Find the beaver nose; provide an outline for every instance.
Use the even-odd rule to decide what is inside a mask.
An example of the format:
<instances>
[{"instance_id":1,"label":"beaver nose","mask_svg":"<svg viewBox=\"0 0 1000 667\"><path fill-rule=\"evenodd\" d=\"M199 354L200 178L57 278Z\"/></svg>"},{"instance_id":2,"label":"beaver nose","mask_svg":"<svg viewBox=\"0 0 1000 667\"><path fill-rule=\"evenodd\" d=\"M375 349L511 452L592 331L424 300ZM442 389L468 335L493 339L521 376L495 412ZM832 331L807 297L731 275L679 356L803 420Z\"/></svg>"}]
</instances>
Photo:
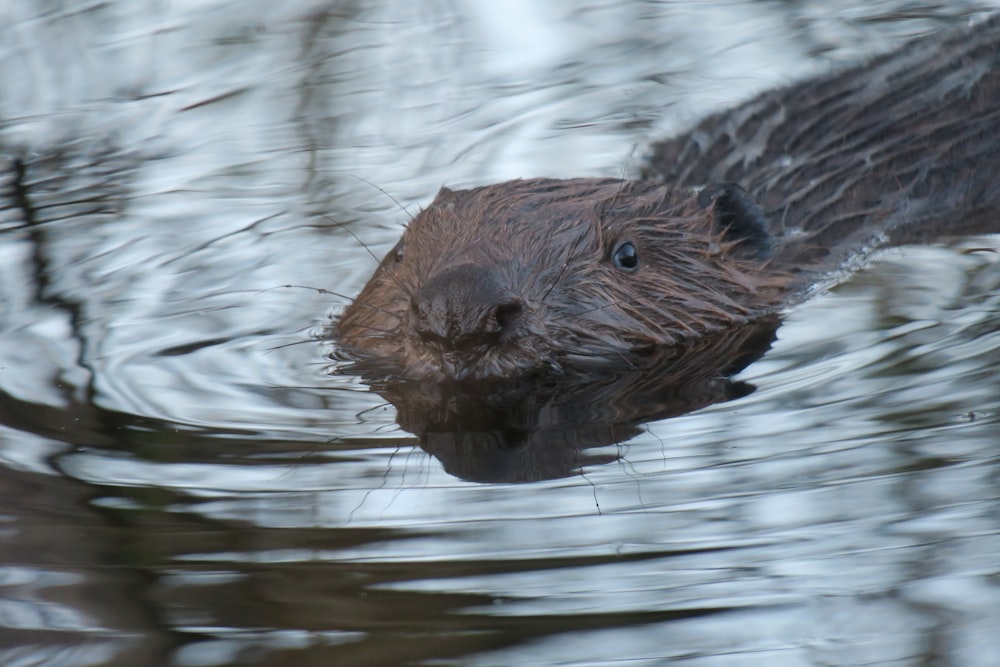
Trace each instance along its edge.
<instances>
[{"instance_id":1,"label":"beaver nose","mask_svg":"<svg viewBox=\"0 0 1000 667\"><path fill-rule=\"evenodd\" d=\"M412 300L412 306L416 319L416 332L424 342L435 342L457 351L495 345L516 323L522 310L521 302L505 287L497 270L469 263L447 268L437 274L417 291Z\"/></svg>"}]
</instances>

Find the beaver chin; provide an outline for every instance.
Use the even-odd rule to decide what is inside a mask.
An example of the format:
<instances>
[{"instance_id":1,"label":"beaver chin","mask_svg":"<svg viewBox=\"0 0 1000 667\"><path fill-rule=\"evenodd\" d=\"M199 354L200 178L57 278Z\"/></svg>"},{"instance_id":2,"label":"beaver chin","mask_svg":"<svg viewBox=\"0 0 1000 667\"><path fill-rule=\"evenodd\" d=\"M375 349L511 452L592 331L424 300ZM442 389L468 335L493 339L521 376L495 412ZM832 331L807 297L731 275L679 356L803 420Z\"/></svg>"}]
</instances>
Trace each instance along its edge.
<instances>
[{"instance_id":1,"label":"beaver chin","mask_svg":"<svg viewBox=\"0 0 1000 667\"><path fill-rule=\"evenodd\" d=\"M656 343L645 339L628 340L622 337L604 336L588 331L589 336L581 336L579 331L557 328L548 328L543 334L535 330L511 333L501 343L458 350L438 342L423 342L417 335L404 336L393 350L382 347L377 354L365 353L358 355L340 352L340 360L351 362L341 370L359 374L371 380L385 380L462 385L531 380L535 382L564 379L626 369L639 369L660 358L662 352L674 346L676 341Z\"/></svg>"},{"instance_id":2,"label":"beaver chin","mask_svg":"<svg viewBox=\"0 0 1000 667\"><path fill-rule=\"evenodd\" d=\"M420 363L414 364L411 357L407 363L402 377L415 380L450 383L460 383L503 380L508 378L543 377L552 377L561 375L562 370L560 364L549 354L539 351L537 345L533 348L535 353L530 355L523 353L527 348L492 349L484 351L481 355L449 352L425 356Z\"/></svg>"},{"instance_id":3,"label":"beaver chin","mask_svg":"<svg viewBox=\"0 0 1000 667\"><path fill-rule=\"evenodd\" d=\"M555 377L562 374L562 365L557 358L559 350L551 345L549 339L528 333L511 333L502 343L476 346L467 346L457 349L437 341L425 342L416 335L404 336L397 347L391 351L384 348L376 355L366 354L341 356L351 362L347 369L358 372L371 379L381 379L452 384L495 381L507 379Z\"/></svg>"}]
</instances>

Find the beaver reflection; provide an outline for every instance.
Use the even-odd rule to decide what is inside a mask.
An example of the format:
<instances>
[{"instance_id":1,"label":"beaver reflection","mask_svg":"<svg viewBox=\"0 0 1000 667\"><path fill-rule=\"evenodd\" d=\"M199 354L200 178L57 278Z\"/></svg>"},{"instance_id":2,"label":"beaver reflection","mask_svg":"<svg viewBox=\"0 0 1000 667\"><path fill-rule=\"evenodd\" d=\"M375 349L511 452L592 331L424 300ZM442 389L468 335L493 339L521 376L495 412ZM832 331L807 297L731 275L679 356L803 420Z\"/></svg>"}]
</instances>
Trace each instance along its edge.
<instances>
[{"instance_id":1,"label":"beaver reflection","mask_svg":"<svg viewBox=\"0 0 1000 667\"><path fill-rule=\"evenodd\" d=\"M563 477L579 473L584 467L616 460L619 454L610 450L590 451L618 444L638 434L642 422L678 416L712 404L744 396L754 391L754 386L730 378L768 351L779 323L776 318L766 318L755 323L671 349L642 367L556 378L485 383L375 382L372 387L396 407L400 426L418 436L419 446L441 461L446 471L465 480L481 482L524 482ZM348 372L364 372L364 367L355 365Z\"/></svg>"}]
</instances>

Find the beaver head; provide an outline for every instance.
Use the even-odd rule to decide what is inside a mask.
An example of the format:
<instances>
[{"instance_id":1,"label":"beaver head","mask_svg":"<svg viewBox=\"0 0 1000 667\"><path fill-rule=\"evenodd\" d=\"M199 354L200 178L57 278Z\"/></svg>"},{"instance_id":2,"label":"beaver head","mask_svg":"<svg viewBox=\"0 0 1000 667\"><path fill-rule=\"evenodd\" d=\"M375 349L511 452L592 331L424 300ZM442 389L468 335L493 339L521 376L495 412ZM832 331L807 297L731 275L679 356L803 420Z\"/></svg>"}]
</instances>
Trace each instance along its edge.
<instances>
[{"instance_id":1,"label":"beaver head","mask_svg":"<svg viewBox=\"0 0 1000 667\"><path fill-rule=\"evenodd\" d=\"M611 179L514 180L464 191L441 190L432 204L414 218L397 244L381 262L370 281L335 324L334 335L349 357L377 362L395 377L436 381L519 378L532 374L635 364L664 348L745 322L777 306L788 277L768 266L773 244L762 213L747 193L730 184L698 190L675 190L659 184Z\"/></svg>"}]
</instances>

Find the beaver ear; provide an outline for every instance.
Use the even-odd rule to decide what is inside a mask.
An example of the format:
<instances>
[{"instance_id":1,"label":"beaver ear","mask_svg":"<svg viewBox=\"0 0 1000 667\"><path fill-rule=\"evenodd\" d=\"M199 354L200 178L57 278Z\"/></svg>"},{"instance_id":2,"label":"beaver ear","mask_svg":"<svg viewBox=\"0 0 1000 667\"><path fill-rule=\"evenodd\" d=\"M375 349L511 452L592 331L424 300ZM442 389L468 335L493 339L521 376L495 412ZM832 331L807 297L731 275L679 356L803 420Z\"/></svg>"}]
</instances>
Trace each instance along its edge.
<instances>
[{"instance_id":1,"label":"beaver ear","mask_svg":"<svg viewBox=\"0 0 1000 667\"><path fill-rule=\"evenodd\" d=\"M725 240L737 244L736 249L745 256L762 260L771 256L774 251L774 240L768 231L768 221L762 209L752 196L740 187L731 183L723 183L706 187L698 194L698 204L706 208L711 208L714 229L722 233Z\"/></svg>"},{"instance_id":2,"label":"beaver ear","mask_svg":"<svg viewBox=\"0 0 1000 667\"><path fill-rule=\"evenodd\" d=\"M433 202L434 205L445 205L454 201L456 192L444 186L442 186L439 190Z\"/></svg>"}]
</instances>

